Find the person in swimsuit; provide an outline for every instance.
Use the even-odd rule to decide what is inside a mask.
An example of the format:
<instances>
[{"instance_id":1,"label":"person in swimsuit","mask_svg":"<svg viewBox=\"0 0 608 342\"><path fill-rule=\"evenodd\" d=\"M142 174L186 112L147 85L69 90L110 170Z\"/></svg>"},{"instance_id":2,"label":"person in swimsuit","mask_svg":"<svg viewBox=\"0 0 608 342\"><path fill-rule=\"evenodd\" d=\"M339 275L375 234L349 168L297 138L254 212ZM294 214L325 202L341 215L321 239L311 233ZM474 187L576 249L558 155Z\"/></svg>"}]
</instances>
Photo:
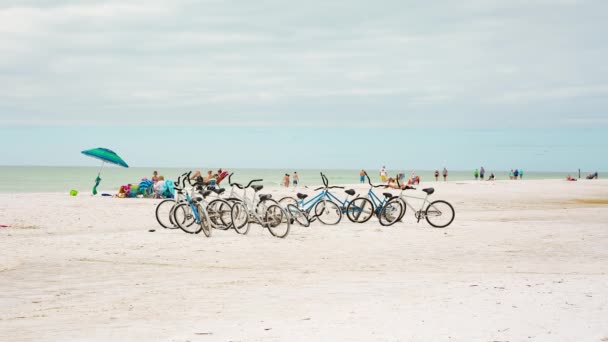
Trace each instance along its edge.
<instances>
[{"instance_id":1,"label":"person in swimsuit","mask_svg":"<svg viewBox=\"0 0 608 342\"><path fill-rule=\"evenodd\" d=\"M289 174L286 173L283 178L283 185L287 188L289 187L290 179L290 178Z\"/></svg>"},{"instance_id":2,"label":"person in swimsuit","mask_svg":"<svg viewBox=\"0 0 608 342\"><path fill-rule=\"evenodd\" d=\"M365 171L363 170L361 170L359 176L360 174L360 183L364 183L365 181Z\"/></svg>"},{"instance_id":3,"label":"person in swimsuit","mask_svg":"<svg viewBox=\"0 0 608 342\"><path fill-rule=\"evenodd\" d=\"M444 166L444 168L442 173L444 181L447 181L448 171Z\"/></svg>"},{"instance_id":4,"label":"person in swimsuit","mask_svg":"<svg viewBox=\"0 0 608 342\"><path fill-rule=\"evenodd\" d=\"M387 174L385 166L383 166L380 170L380 178L382 183L385 183L387 179Z\"/></svg>"},{"instance_id":5,"label":"person in swimsuit","mask_svg":"<svg viewBox=\"0 0 608 342\"><path fill-rule=\"evenodd\" d=\"M153 175L151 179L152 181L152 182L156 183L158 180L158 171L153 171Z\"/></svg>"},{"instance_id":6,"label":"person in swimsuit","mask_svg":"<svg viewBox=\"0 0 608 342\"><path fill-rule=\"evenodd\" d=\"M437 182L439 178L439 174L440 174L438 170L435 170L434 174L436 181Z\"/></svg>"},{"instance_id":7,"label":"person in swimsuit","mask_svg":"<svg viewBox=\"0 0 608 342\"><path fill-rule=\"evenodd\" d=\"M299 181L299 177L298 173L294 171L293 176L293 186L296 187L298 185Z\"/></svg>"}]
</instances>

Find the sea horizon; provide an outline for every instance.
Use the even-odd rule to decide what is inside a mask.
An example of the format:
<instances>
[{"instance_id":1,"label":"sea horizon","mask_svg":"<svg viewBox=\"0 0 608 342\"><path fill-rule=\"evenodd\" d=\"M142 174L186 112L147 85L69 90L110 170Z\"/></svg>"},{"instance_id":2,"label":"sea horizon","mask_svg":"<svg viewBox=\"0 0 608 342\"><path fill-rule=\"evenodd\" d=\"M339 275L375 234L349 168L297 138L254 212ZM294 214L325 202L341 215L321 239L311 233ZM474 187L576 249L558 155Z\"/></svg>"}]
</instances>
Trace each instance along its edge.
<instances>
[{"instance_id":1,"label":"sea horizon","mask_svg":"<svg viewBox=\"0 0 608 342\"><path fill-rule=\"evenodd\" d=\"M73 189L82 192L89 192L101 167L89 166L45 166L23 165L0 165L0 193L68 192ZM300 175L300 187L320 185L321 181L319 172L323 172L329 179L331 184L338 185L359 183L359 169L353 169L281 168L244 168L223 168L230 172L234 172L233 181L243 183L253 179L263 179L262 184L268 186L279 186L285 173L292 175L295 170ZM141 166L126 168L106 165L102 170L101 175L102 180L99 188L106 192L114 193L121 185L139 183L144 177L149 178L156 169L165 179L175 181L182 174L189 171L199 170L203 173L210 169L215 172L219 167L207 168L173 167L149 167ZM561 179L569 175L578 178L578 170L566 171L537 171L524 169L524 180ZM424 169L395 169L387 168L389 178L401 172L409 179L412 172L421 177L422 183L434 182L434 170ZM468 170L452 170L448 169L448 182L475 180L473 174L474 169ZM509 170L497 170L486 168L486 179L491 173L495 174L497 180L509 179ZM379 168L366 169L373 183L380 183ZM581 170L579 175L583 178L588 174L597 170ZM228 186L227 182L222 184L224 188ZM598 170L601 178L603 172Z\"/></svg>"}]
</instances>

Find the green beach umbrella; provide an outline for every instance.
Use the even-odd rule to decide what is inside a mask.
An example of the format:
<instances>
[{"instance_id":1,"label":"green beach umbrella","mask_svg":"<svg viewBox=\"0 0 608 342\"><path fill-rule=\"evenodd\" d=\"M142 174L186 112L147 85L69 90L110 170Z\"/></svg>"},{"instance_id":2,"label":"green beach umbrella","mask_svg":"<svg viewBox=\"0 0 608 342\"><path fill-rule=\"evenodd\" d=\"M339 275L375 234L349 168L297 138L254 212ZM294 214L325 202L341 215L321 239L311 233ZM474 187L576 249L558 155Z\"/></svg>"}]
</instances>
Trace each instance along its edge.
<instances>
[{"instance_id":1,"label":"green beach umbrella","mask_svg":"<svg viewBox=\"0 0 608 342\"><path fill-rule=\"evenodd\" d=\"M96 148L88 150L80 152L86 155L103 161L97 177L92 191L93 195L97 195L97 187L101 181L100 174L105 164L108 163L118 165L127 168L129 167L128 164L113 151L105 148Z\"/></svg>"}]
</instances>

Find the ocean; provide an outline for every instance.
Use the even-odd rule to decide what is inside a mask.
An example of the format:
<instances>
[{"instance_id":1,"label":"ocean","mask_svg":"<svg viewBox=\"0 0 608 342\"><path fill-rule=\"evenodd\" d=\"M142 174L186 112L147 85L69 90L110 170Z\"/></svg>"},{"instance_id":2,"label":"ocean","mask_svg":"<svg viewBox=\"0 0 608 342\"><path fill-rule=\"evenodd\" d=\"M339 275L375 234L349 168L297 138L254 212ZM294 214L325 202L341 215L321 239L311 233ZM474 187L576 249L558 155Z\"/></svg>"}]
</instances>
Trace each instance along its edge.
<instances>
[{"instance_id":1,"label":"ocean","mask_svg":"<svg viewBox=\"0 0 608 342\"><path fill-rule=\"evenodd\" d=\"M39 166L0 166L0 193L24 192L28 193L39 192L68 192L73 189L85 193L90 192L99 169L94 167L61 167ZM141 167L123 168L112 166L105 166L101 175L102 180L98 189L102 192L115 193L122 184L139 183L143 177L150 178L155 169L168 180L176 180L178 176L191 170L187 168L160 168L156 169ZM292 174L295 170L300 175L300 186L319 186L322 182L319 174L321 170L305 169L296 170L275 169L238 169L227 170L234 173L233 182L246 183L252 179L260 178L264 180L263 184L267 186L279 186L283 176L286 172ZM331 170L323 170L333 185L359 183L359 170ZM524 179L558 179L565 178L569 172L534 172L524 170ZM454 181L473 180L473 170L469 171L449 171L448 181ZM434 181L433 170L416 170L416 174L421 177L422 182ZM486 169L486 177L493 171L498 180L508 179L508 171L495 171ZM373 182L379 182L378 170L367 170ZM389 176L393 176L398 172L403 172L408 178L413 170L388 170ZM580 172L583 177L590 171ZM574 176L578 175L576 171L569 173ZM206 169L200 171L206 174ZM226 181L223 186L228 186Z\"/></svg>"}]
</instances>

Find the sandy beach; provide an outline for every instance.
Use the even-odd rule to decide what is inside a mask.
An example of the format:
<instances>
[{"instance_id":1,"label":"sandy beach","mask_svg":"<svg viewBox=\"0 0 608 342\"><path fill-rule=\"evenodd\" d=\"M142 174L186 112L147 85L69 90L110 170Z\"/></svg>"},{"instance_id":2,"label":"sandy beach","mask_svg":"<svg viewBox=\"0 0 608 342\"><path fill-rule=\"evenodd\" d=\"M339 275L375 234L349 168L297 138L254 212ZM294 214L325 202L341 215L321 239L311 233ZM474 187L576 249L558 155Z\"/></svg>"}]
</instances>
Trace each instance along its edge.
<instances>
[{"instance_id":1,"label":"sandy beach","mask_svg":"<svg viewBox=\"0 0 608 342\"><path fill-rule=\"evenodd\" d=\"M160 228L153 215L157 200L104 198L81 195L72 198L62 193L0 194L0 224L12 226L0 229L0 341L470 341L608 341L608 181L520 181L425 183L436 188L433 198L449 200L456 209L456 221L446 229L433 229L425 222L416 223L412 212L407 212L403 222L391 227L382 227L375 218L360 226L345 219L337 226L324 226L315 221L308 229L294 225L287 239L276 239L257 225L244 237L229 231L214 231L211 238ZM277 199L293 189L263 189ZM365 193L368 187L356 185L357 192ZM298 189L311 195L311 189Z\"/></svg>"}]
</instances>

